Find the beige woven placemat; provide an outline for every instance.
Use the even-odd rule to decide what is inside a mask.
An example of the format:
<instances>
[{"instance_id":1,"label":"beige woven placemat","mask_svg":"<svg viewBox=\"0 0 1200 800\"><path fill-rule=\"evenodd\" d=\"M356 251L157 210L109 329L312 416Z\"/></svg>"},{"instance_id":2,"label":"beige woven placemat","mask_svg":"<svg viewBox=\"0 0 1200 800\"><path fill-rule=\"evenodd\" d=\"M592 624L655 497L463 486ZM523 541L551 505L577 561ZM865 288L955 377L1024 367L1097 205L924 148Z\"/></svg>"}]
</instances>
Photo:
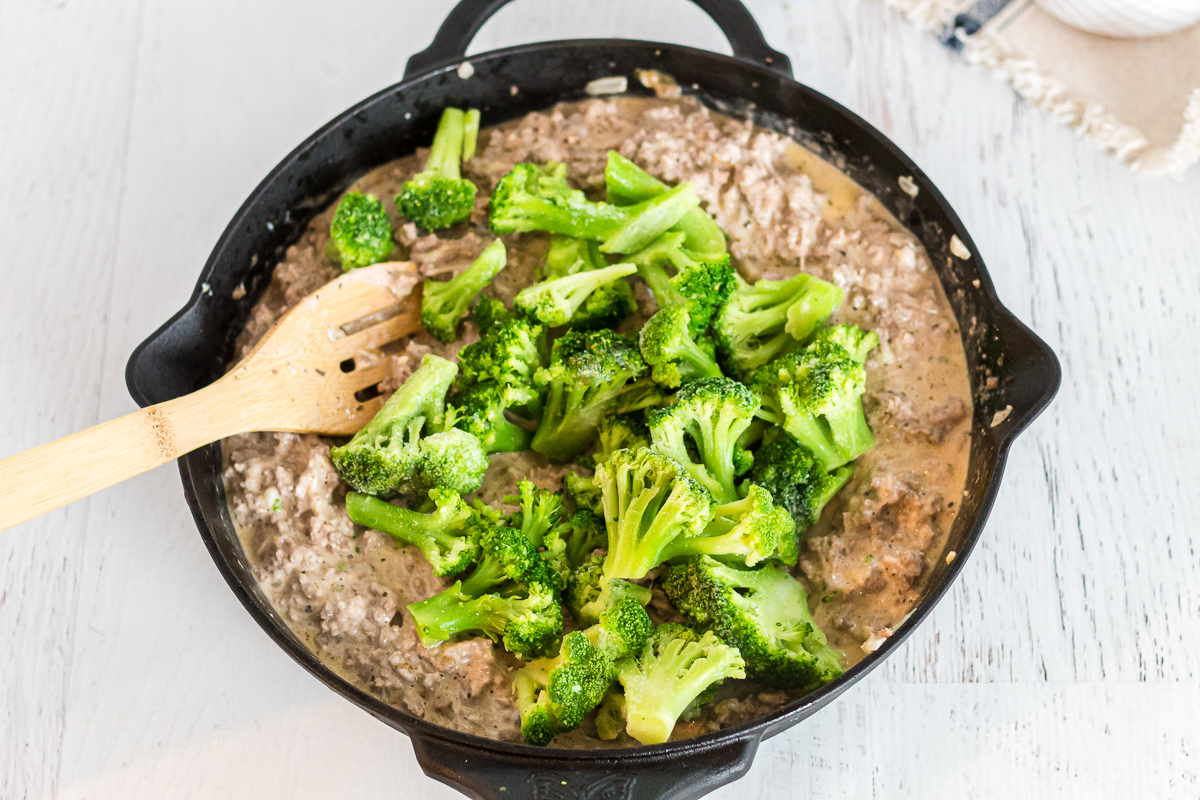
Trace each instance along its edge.
<instances>
[{"instance_id":1,"label":"beige woven placemat","mask_svg":"<svg viewBox=\"0 0 1200 800\"><path fill-rule=\"evenodd\" d=\"M1064 24L1028 0L884 0L916 24L940 36L944 43L961 50L965 59L1009 83L1019 95L1076 130L1081 137L1144 174L1179 176L1200 159L1200 25L1166 36L1143 39L1119 39L1085 33Z\"/></svg>"}]
</instances>

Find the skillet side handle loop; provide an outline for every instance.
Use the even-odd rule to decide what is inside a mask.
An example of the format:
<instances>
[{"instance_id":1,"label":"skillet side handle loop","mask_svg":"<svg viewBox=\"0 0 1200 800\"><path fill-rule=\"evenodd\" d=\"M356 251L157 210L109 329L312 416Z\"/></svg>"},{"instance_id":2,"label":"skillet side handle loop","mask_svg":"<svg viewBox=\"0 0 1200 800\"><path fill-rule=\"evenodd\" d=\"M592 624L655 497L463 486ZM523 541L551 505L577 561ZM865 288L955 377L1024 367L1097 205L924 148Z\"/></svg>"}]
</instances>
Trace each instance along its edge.
<instances>
[{"instance_id":1,"label":"skillet side handle loop","mask_svg":"<svg viewBox=\"0 0 1200 800\"><path fill-rule=\"evenodd\" d=\"M571 757L571 751L549 749L544 756L492 752L481 747L413 733L412 741L417 760L427 775L477 800L693 800L743 776L750 767L759 742L757 737L740 738L670 754L632 755L617 749L612 758L586 761Z\"/></svg>"},{"instance_id":2,"label":"skillet side handle loop","mask_svg":"<svg viewBox=\"0 0 1200 800\"><path fill-rule=\"evenodd\" d=\"M405 80L435 68L456 64L463 60L470 43L485 23L511 0L460 0L443 22L429 47L413 55L407 63L404 75ZM691 0L716 23L728 41L735 57L759 66L765 66L788 78L793 77L789 57L767 45L760 28L749 11L740 0Z\"/></svg>"}]
</instances>

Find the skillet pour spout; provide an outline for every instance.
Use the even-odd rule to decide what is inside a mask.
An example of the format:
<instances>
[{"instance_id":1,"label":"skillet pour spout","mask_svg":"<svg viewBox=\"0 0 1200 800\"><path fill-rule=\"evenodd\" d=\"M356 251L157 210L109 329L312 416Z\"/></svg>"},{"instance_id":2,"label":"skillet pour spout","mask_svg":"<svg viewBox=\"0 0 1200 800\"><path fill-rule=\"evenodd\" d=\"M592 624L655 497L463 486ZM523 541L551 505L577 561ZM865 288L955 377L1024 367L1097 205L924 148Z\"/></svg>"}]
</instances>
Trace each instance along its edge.
<instances>
[{"instance_id":1,"label":"skillet pour spout","mask_svg":"<svg viewBox=\"0 0 1200 800\"><path fill-rule=\"evenodd\" d=\"M590 80L626 76L631 94L649 94L638 85L638 70L661 70L708 107L790 136L837 166L874 196L924 244L961 328L975 407L966 490L948 542L958 558L932 567L919 604L885 644L837 680L762 717L698 738L627 749L564 750L498 742L439 727L387 704L336 675L295 636L259 588L226 506L220 445L206 446L179 459L185 494L203 540L232 591L267 634L318 680L363 710L411 737L418 762L431 777L482 800L682 800L699 797L747 772L760 741L793 726L826 705L892 653L946 592L979 538L999 485L1008 449L1016 435L1051 401L1060 381L1059 363L1050 349L1001 305L966 229L929 178L881 133L834 101L793 80L787 57L769 47L749 12L738 0L692 0L714 19L730 42L734 57L658 42L592 39L531 44L470 56L471 70L458 70L472 36L507 0L462 0L451 12L428 49L411 57L404 80L358 103L316 132L285 158L246 199L215 246L187 305L131 354L126 382L140 406L169 400L213 382L230 364L235 340L286 248L297 240L311 220L364 172L427 145L445 105L481 108L484 125L495 125L565 101L584 99ZM949 250L955 235L971 255L963 259ZM901 177L918 187L914 197L899 189Z\"/></svg>"}]
</instances>

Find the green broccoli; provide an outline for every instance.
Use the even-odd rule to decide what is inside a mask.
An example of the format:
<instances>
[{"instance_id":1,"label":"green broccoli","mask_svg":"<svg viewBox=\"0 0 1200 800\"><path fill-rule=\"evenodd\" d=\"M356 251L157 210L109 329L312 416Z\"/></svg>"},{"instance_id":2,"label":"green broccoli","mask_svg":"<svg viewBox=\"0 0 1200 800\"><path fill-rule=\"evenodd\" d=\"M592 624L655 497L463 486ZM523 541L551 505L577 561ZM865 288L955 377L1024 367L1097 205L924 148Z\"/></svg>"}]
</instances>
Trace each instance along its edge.
<instances>
[{"instance_id":1,"label":"green broccoli","mask_svg":"<svg viewBox=\"0 0 1200 800\"><path fill-rule=\"evenodd\" d=\"M595 724L599 738L606 741L612 741L617 739L625 728L626 722L626 707L624 694L618 683L610 687L601 702L596 715Z\"/></svg>"},{"instance_id":2,"label":"green broccoli","mask_svg":"<svg viewBox=\"0 0 1200 800\"><path fill-rule=\"evenodd\" d=\"M832 499L853 474L854 468L850 465L842 466L830 472L825 471L809 450L784 431L775 428L778 434L764 443L757 453L746 480L770 492L775 502L787 510L793 516L797 532L802 533L817 522L825 505Z\"/></svg>"},{"instance_id":3,"label":"green broccoli","mask_svg":"<svg viewBox=\"0 0 1200 800\"><path fill-rule=\"evenodd\" d=\"M540 416L542 391L534 385L535 372L545 364L545 330L543 326L522 317L511 315L503 319L494 318L478 341L463 347L458 356L460 372L457 385L459 391L464 392L477 385L490 385L510 388L509 403L521 417L534 420Z\"/></svg>"},{"instance_id":4,"label":"green broccoli","mask_svg":"<svg viewBox=\"0 0 1200 800\"><path fill-rule=\"evenodd\" d=\"M597 432L597 442L593 454L594 464L606 460L614 451L622 449L633 449L650 446L650 433L640 414L608 414L600 420Z\"/></svg>"},{"instance_id":5,"label":"green broccoli","mask_svg":"<svg viewBox=\"0 0 1200 800\"><path fill-rule=\"evenodd\" d=\"M874 447L875 440L865 417L860 399L865 390L866 370L858 355L864 354L879 341L874 333L865 333L854 352L847 350L832 335L815 337L811 343L755 370L749 380L750 387L759 393L763 401L759 416L780 426L811 451L827 472L854 459ZM849 335L843 328L841 336Z\"/></svg>"},{"instance_id":6,"label":"green broccoli","mask_svg":"<svg viewBox=\"0 0 1200 800\"><path fill-rule=\"evenodd\" d=\"M554 341L549 367L537 370L535 382L548 388L544 411L531 445L532 449L556 460L569 460L584 450L595 437L599 422L607 413L637 410L661 402L663 395L645 374L645 363L635 347L625 336L606 329L586 332L571 331Z\"/></svg>"},{"instance_id":7,"label":"green broccoli","mask_svg":"<svg viewBox=\"0 0 1200 800\"><path fill-rule=\"evenodd\" d=\"M563 619L557 593L551 587L530 583L520 595L502 597L498 594L471 595L464 591L461 582L456 583L428 600L409 606L420 640L427 647L461 634L479 632L502 644L504 648L522 660L530 660L546 654L554 647L562 633Z\"/></svg>"},{"instance_id":8,"label":"green broccoli","mask_svg":"<svg viewBox=\"0 0 1200 800\"><path fill-rule=\"evenodd\" d=\"M505 502L519 504L519 510L513 514L511 522L534 547L540 547L551 529L562 522L564 511L562 500L556 493L536 487L531 480L523 479L518 482L518 495L504 497Z\"/></svg>"},{"instance_id":9,"label":"green broccoli","mask_svg":"<svg viewBox=\"0 0 1200 800\"><path fill-rule=\"evenodd\" d=\"M693 338L699 337L707 332L714 318L733 290L737 276L732 267L727 253L708 255L690 250L684 246L686 234L681 231L669 231L640 251L630 256L629 260L637 265L639 274L652 291L658 308L681 307L689 312L689 332ZM667 274L668 265L676 272L673 276Z\"/></svg>"},{"instance_id":10,"label":"green broccoli","mask_svg":"<svg viewBox=\"0 0 1200 800\"><path fill-rule=\"evenodd\" d=\"M496 324L508 321L514 317L501 300L485 296L480 298L472 312L473 320L480 336L484 337Z\"/></svg>"},{"instance_id":11,"label":"green broccoli","mask_svg":"<svg viewBox=\"0 0 1200 800\"><path fill-rule=\"evenodd\" d=\"M594 476L585 476L575 472L568 472L564 477L564 490L566 495L572 502L576 509L585 509L602 516L601 493L599 485Z\"/></svg>"},{"instance_id":12,"label":"green broccoli","mask_svg":"<svg viewBox=\"0 0 1200 800\"><path fill-rule=\"evenodd\" d=\"M590 641L596 647L609 659L614 662L634 654L642 649L653 628L653 624L642 603L634 596L624 595L615 598L612 604L599 615L598 622L583 631Z\"/></svg>"},{"instance_id":13,"label":"green broccoli","mask_svg":"<svg viewBox=\"0 0 1200 800\"><path fill-rule=\"evenodd\" d=\"M519 452L528 450L532 433L508 419L504 412L509 408L522 406L537 400L538 394L529 386L524 387L489 382L475 384L461 394L451 408L454 425L477 438L486 453L503 452Z\"/></svg>"},{"instance_id":14,"label":"green broccoli","mask_svg":"<svg viewBox=\"0 0 1200 800\"><path fill-rule=\"evenodd\" d=\"M728 373L742 376L795 348L838 308L844 296L842 289L804 273L799 273L786 280L760 280L751 285L736 277L733 291L717 316L714 323L719 355Z\"/></svg>"},{"instance_id":15,"label":"green broccoli","mask_svg":"<svg viewBox=\"0 0 1200 800\"><path fill-rule=\"evenodd\" d=\"M699 555L737 558L747 566L752 566L768 558L777 557L786 564L794 565L799 554L794 521L786 510L773 504L770 492L750 484L746 498L715 506L713 520L707 524L702 536L679 538L667 550L667 560Z\"/></svg>"},{"instance_id":16,"label":"green broccoli","mask_svg":"<svg viewBox=\"0 0 1200 800\"><path fill-rule=\"evenodd\" d=\"M465 315L471 302L506 264L506 252L503 244L499 239L488 246L473 264L450 280L443 283L427 279L423 287L421 322L426 330L439 341L450 342L457 338L459 322Z\"/></svg>"},{"instance_id":17,"label":"green broccoli","mask_svg":"<svg viewBox=\"0 0 1200 800\"><path fill-rule=\"evenodd\" d=\"M374 195L351 191L340 200L331 222L330 235L344 270L367 266L384 260L394 249L395 245L392 238L392 225L382 202Z\"/></svg>"},{"instance_id":18,"label":"green broccoli","mask_svg":"<svg viewBox=\"0 0 1200 800\"><path fill-rule=\"evenodd\" d=\"M664 587L667 596L682 613L740 651L745 660L747 678L771 687L792 690L812 690L833 680L843 673L840 653L829 645L810 614L804 587L781 566L769 565L753 570L734 568L702 555L670 569Z\"/></svg>"},{"instance_id":19,"label":"green broccoli","mask_svg":"<svg viewBox=\"0 0 1200 800\"><path fill-rule=\"evenodd\" d=\"M473 155L475 138L478 130L478 116L453 108L445 108L439 122L424 169L404 184L394 200L400 212L425 230L433 231L446 228L469 217L474 205L476 186L470 181L461 177L461 162ZM465 131L468 115L472 118L472 133Z\"/></svg>"},{"instance_id":20,"label":"green broccoli","mask_svg":"<svg viewBox=\"0 0 1200 800\"><path fill-rule=\"evenodd\" d=\"M618 450L597 467L596 479L602 488L602 499L609 544L602 571L606 579L640 579L667 558L672 543L677 539L701 535L713 514L713 498L698 482L689 477L683 466L671 459L644 448L636 450Z\"/></svg>"},{"instance_id":21,"label":"green broccoli","mask_svg":"<svg viewBox=\"0 0 1200 800\"><path fill-rule=\"evenodd\" d=\"M533 231L543 231L602 242L601 251L615 253L632 253L642 249L658 236L676 224L688 210L697 206L699 201L689 184L683 184L639 204L623 207L588 200L583 192L571 188L566 179L565 168L562 164L549 164L543 167L533 164L517 164L498 184L491 198L490 226L497 235Z\"/></svg>"},{"instance_id":22,"label":"green broccoli","mask_svg":"<svg viewBox=\"0 0 1200 800\"><path fill-rule=\"evenodd\" d=\"M652 368L652 376L655 381L670 388L677 388L684 382L707 377L720 377L722 373L714 358L711 345L706 347L696 342L689 333L690 314L682 306L669 306L659 310L647 320L639 335L639 347L644 359Z\"/></svg>"},{"instance_id":23,"label":"green broccoli","mask_svg":"<svg viewBox=\"0 0 1200 800\"><path fill-rule=\"evenodd\" d=\"M852 324L841 324L822 328L812 335L809 344L814 344L820 342L829 342L840 346L847 351L855 361L861 364L866 362L870 352L879 344L878 335L870 331L865 331Z\"/></svg>"},{"instance_id":24,"label":"green broccoli","mask_svg":"<svg viewBox=\"0 0 1200 800\"><path fill-rule=\"evenodd\" d=\"M557 657L535 660L516 671L513 677L521 719L521 731L527 743L540 746L547 745L556 734L577 728L589 712L599 704L615 676L613 662L580 631L568 633L563 639Z\"/></svg>"},{"instance_id":25,"label":"green broccoli","mask_svg":"<svg viewBox=\"0 0 1200 800\"><path fill-rule=\"evenodd\" d=\"M604 573L605 553L595 553L584 560L569 576L564 598L573 615L581 624L590 625L597 623L605 612L617 606L626 598L631 598L644 607L651 600L651 589L620 578L608 579Z\"/></svg>"},{"instance_id":26,"label":"green broccoli","mask_svg":"<svg viewBox=\"0 0 1200 800\"><path fill-rule=\"evenodd\" d=\"M701 696L713 686L729 678L744 678L746 674L743 660L737 649L722 642L710 632L698 634L681 625L668 623L657 627L650 636L641 652L621 661L618 667L618 678L624 689L627 733L642 744L656 744L668 741L680 716Z\"/></svg>"},{"instance_id":27,"label":"green broccoli","mask_svg":"<svg viewBox=\"0 0 1200 800\"><path fill-rule=\"evenodd\" d=\"M638 271L633 264L617 264L599 269L584 271L550 279L528 286L520 291L513 302L517 310L550 326L567 325L598 289ZM609 318L612 313L599 306L585 312L587 316ZM604 295L611 300L619 295Z\"/></svg>"},{"instance_id":28,"label":"green broccoli","mask_svg":"<svg viewBox=\"0 0 1200 800\"><path fill-rule=\"evenodd\" d=\"M646 201L667 191L669 187L644 171L631 161L614 151L609 151L605 174L608 203L620 206L630 205ZM697 207L689 210L673 229L684 234L682 246L705 261L720 260L727 250L724 234L716 223L703 209Z\"/></svg>"},{"instance_id":29,"label":"green broccoli","mask_svg":"<svg viewBox=\"0 0 1200 800\"><path fill-rule=\"evenodd\" d=\"M625 596L604 613L596 624L583 631L569 633L563 640L558 656L533 662L518 670L514 677L522 720L522 732L529 744L546 745L555 734L575 729L582 723L584 716L599 704L616 677L615 662L642 650L653 626L649 616L641 604Z\"/></svg>"},{"instance_id":30,"label":"green broccoli","mask_svg":"<svg viewBox=\"0 0 1200 800\"><path fill-rule=\"evenodd\" d=\"M688 474L708 490L718 503L732 502L738 498L735 480L741 465L737 440L749 426L760 406L759 397L745 386L729 378L701 378L687 384L677 393L675 405L650 411L648 417L653 449L669 457L683 466Z\"/></svg>"},{"instance_id":31,"label":"green broccoli","mask_svg":"<svg viewBox=\"0 0 1200 800\"><path fill-rule=\"evenodd\" d=\"M331 448L331 458L338 474L359 492L385 497L397 494L423 494L438 486L460 493L469 493L478 489L487 467L487 459L478 440L462 431L454 430L440 432L444 421L444 398L457 373L456 364L432 355L425 355L421 365L393 395L370 422L345 445Z\"/></svg>"},{"instance_id":32,"label":"green broccoli","mask_svg":"<svg viewBox=\"0 0 1200 800\"><path fill-rule=\"evenodd\" d=\"M614 328L624 321L637 306L631 285L626 280L612 280L602 284L588 294L585 301L575 310L569 322L571 327L580 330L593 330L601 328ZM553 235L542 277L547 280L607 268L609 264L600 250L598 242L558 235Z\"/></svg>"},{"instance_id":33,"label":"green broccoli","mask_svg":"<svg viewBox=\"0 0 1200 800\"><path fill-rule=\"evenodd\" d=\"M564 584L573 570L577 568L596 550L605 548L607 544L607 536L603 517L588 508L581 508L564 524L555 525L547 534L543 542L547 550L545 557L565 579Z\"/></svg>"},{"instance_id":34,"label":"green broccoli","mask_svg":"<svg viewBox=\"0 0 1200 800\"><path fill-rule=\"evenodd\" d=\"M472 524L474 517L470 508L457 493L436 487L429 492L429 498L437 505L434 512L426 514L395 506L368 495L352 492L346 494L346 506L349 517L356 524L385 533L401 542L418 547L432 566L434 574L439 577L460 573L471 567L480 555L477 527Z\"/></svg>"},{"instance_id":35,"label":"green broccoli","mask_svg":"<svg viewBox=\"0 0 1200 800\"><path fill-rule=\"evenodd\" d=\"M481 112L477 109L469 109L464 116L462 155L462 162L470 161L475 156L481 119Z\"/></svg>"}]
</instances>

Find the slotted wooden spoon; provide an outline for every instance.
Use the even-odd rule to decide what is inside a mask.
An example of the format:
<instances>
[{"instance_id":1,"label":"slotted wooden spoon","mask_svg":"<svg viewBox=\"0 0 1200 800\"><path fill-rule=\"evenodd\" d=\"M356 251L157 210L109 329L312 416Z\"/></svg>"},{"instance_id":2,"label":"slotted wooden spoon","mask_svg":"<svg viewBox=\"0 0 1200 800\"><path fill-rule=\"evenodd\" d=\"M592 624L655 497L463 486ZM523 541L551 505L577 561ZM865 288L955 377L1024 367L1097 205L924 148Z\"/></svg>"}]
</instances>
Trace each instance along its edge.
<instances>
[{"instance_id":1,"label":"slotted wooden spoon","mask_svg":"<svg viewBox=\"0 0 1200 800\"><path fill-rule=\"evenodd\" d=\"M362 401L355 397L390 375L390 359L380 357L379 347L421 329L419 289L402 298L396 295L416 282L416 268L409 262L387 262L348 272L304 298L278 321L234 369L203 389L90 428L0 461L0 531L11 527L171 461L188 452L228 436L253 431L282 431L336 435L351 435L368 422L383 403L379 397ZM398 314L347 335L344 328L365 317L385 311L399 303Z\"/></svg>"}]
</instances>

